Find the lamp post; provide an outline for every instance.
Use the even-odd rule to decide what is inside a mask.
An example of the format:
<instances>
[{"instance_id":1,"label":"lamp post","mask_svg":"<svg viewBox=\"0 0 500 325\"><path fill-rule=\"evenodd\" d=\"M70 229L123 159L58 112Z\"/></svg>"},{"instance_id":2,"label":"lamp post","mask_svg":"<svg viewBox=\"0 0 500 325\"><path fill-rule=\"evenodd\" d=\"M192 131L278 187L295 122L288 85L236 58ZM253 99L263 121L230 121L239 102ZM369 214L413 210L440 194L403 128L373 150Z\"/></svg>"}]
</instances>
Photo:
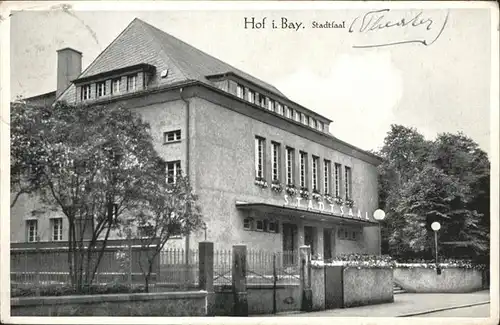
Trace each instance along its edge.
<instances>
[{"instance_id":1,"label":"lamp post","mask_svg":"<svg viewBox=\"0 0 500 325\"><path fill-rule=\"evenodd\" d=\"M374 213L373 215L374 219L378 221L379 239L379 255L381 255L382 251L381 247L382 243L381 234L381 222L385 217L385 213L383 210L379 209L377 209Z\"/></svg>"},{"instance_id":2,"label":"lamp post","mask_svg":"<svg viewBox=\"0 0 500 325\"><path fill-rule=\"evenodd\" d=\"M435 252L436 258L435 256L436 262L436 271L439 275L440 274L440 270L438 268L438 239L437 234L441 227L440 223L436 221L431 224L431 227L434 232L435 236Z\"/></svg>"}]
</instances>

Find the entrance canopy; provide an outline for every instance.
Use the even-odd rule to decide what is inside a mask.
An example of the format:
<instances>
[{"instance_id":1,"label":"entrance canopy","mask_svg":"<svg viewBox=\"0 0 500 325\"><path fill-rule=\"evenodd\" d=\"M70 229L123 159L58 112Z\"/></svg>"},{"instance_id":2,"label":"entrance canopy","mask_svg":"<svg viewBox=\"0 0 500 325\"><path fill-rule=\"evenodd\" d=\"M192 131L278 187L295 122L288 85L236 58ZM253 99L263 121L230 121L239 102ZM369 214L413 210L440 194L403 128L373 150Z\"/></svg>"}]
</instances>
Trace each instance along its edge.
<instances>
[{"instance_id":1,"label":"entrance canopy","mask_svg":"<svg viewBox=\"0 0 500 325\"><path fill-rule=\"evenodd\" d=\"M282 215L290 216L299 219L311 220L325 222L329 222L341 225L355 225L367 227L379 225L377 222L355 215L332 213L328 211L323 211L301 207L286 205L280 205L260 202L258 203L253 203L237 201L236 204L237 209L255 211L267 214Z\"/></svg>"}]
</instances>

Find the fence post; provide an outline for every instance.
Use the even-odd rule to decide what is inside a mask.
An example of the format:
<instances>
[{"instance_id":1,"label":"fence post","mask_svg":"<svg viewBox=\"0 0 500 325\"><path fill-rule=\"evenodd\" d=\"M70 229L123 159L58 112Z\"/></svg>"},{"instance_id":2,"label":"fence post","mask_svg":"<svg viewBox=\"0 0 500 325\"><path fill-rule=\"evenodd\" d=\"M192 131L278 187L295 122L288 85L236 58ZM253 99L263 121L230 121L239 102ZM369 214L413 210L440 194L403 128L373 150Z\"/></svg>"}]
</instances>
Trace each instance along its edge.
<instances>
[{"instance_id":1,"label":"fence post","mask_svg":"<svg viewBox=\"0 0 500 325\"><path fill-rule=\"evenodd\" d=\"M131 290L132 286L132 266L133 264L132 245L130 237L127 242L128 242L128 257L129 255L128 262L129 260L128 267L128 277L127 281L128 281L129 290Z\"/></svg>"},{"instance_id":2,"label":"fence post","mask_svg":"<svg viewBox=\"0 0 500 325\"><path fill-rule=\"evenodd\" d=\"M300 264L300 278L301 280L302 294L301 311L312 311L312 296L310 266L310 246L300 246L299 250L300 258L299 262Z\"/></svg>"},{"instance_id":3,"label":"fence post","mask_svg":"<svg viewBox=\"0 0 500 325\"><path fill-rule=\"evenodd\" d=\"M246 283L246 271L247 249L246 245L234 245L232 251L232 284L234 300L233 303L233 316L248 316L248 305Z\"/></svg>"},{"instance_id":4,"label":"fence post","mask_svg":"<svg viewBox=\"0 0 500 325\"><path fill-rule=\"evenodd\" d=\"M214 265L214 246L213 242L199 242L199 262L198 260L199 268L199 289L207 291L207 316L215 316L215 296L213 283L214 275L213 277Z\"/></svg>"},{"instance_id":5,"label":"fence post","mask_svg":"<svg viewBox=\"0 0 500 325\"><path fill-rule=\"evenodd\" d=\"M40 252L39 242L37 242L35 247L36 256L35 260L37 261L36 266L35 274L36 296L40 296L40 269L42 266L42 260Z\"/></svg>"},{"instance_id":6,"label":"fence post","mask_svg":"<svg viewBox=\"0 0 500 325\"><path fill-rule=\"evenodd\" d=\"M276 314L277 312L276 296L277 286L277 272L276 257L276 253L274 253L273 256L273 314Z\"/></svg>"}]
</instances>

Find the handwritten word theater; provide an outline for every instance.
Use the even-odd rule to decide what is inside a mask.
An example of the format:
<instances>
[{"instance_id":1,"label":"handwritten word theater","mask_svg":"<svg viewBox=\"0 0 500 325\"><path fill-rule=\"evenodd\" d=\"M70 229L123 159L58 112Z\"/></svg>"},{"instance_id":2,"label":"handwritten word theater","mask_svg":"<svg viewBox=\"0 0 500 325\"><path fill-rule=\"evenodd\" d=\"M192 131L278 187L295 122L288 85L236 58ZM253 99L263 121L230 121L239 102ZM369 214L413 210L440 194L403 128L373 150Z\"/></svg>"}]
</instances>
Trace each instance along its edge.
<instances>
[{"instance_id":1,"label":"handwritten word theater","mask_svg":"<svg viewBox=\"0 0 500 325\"><path fill-rule=\"evenodd\" d=\"M372 215L378 207L377 169L381 159L332 136L329 131L331 120L308 109L288 98L273 86L209 55L136 18L85 70L81 72L81 53L69 48L58 50L58 90L53 93L54 99L74 103L91 102L109 105L123 105L137 111L150 123L156 148L166 161L169 175L174 176L181 171L188 175L199 200L207 227L186 237L177 237L170 241L170 246L196 248L199 241L214 241L216 249L226 249L235 244L246 244L249 248L271 251L297 251L301 245L310 245L313 254L327 258L343 253L379 253L379 228ZM65 217L59 223L49 222L49 217L38 216L36 230L45 229L42 241L54 240L50 227L57 225L61 229L58 239L65 240ZM18 229L12 232L13 240L22 241L18 234L24 233ZM32 227L36 223L31 220L26 226Z\"/></svg>"}]
</instances>

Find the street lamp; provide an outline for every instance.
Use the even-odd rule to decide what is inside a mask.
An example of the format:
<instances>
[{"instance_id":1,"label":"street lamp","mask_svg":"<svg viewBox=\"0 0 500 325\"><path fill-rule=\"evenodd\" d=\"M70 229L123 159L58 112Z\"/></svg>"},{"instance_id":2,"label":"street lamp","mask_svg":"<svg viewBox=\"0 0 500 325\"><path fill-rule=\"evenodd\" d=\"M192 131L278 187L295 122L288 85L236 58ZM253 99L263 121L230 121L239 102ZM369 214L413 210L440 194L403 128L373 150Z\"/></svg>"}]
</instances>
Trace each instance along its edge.
<instances>
[{"instance_id":1,"label":"street lamp","mask_svg":"<svg viewBox=\"0 0 500 325\"><path fill-rule=\"evenodd\" d=\"M435 242L436 266L436 270L437 274L439 274L441 273L439 268L438 265L438 241L437 234L441 227L440 223L436 221L431 224L431 227L434 232L435 236Z\"/></svg>"},{"instance_id":2,"label":"street lamp","mask_svg":"<svg viewBox=\"0 0 500 325\"><path fill-rule=\"evenodd\" d=\"M381 222L385 217L385 213L383 210L379 209L377 209L374 213L373 215L374 219L378 221L379 239L379 255L381 255L382 251L381 247L382 243L381 238Z\"/></svg>"}]
</instances>

